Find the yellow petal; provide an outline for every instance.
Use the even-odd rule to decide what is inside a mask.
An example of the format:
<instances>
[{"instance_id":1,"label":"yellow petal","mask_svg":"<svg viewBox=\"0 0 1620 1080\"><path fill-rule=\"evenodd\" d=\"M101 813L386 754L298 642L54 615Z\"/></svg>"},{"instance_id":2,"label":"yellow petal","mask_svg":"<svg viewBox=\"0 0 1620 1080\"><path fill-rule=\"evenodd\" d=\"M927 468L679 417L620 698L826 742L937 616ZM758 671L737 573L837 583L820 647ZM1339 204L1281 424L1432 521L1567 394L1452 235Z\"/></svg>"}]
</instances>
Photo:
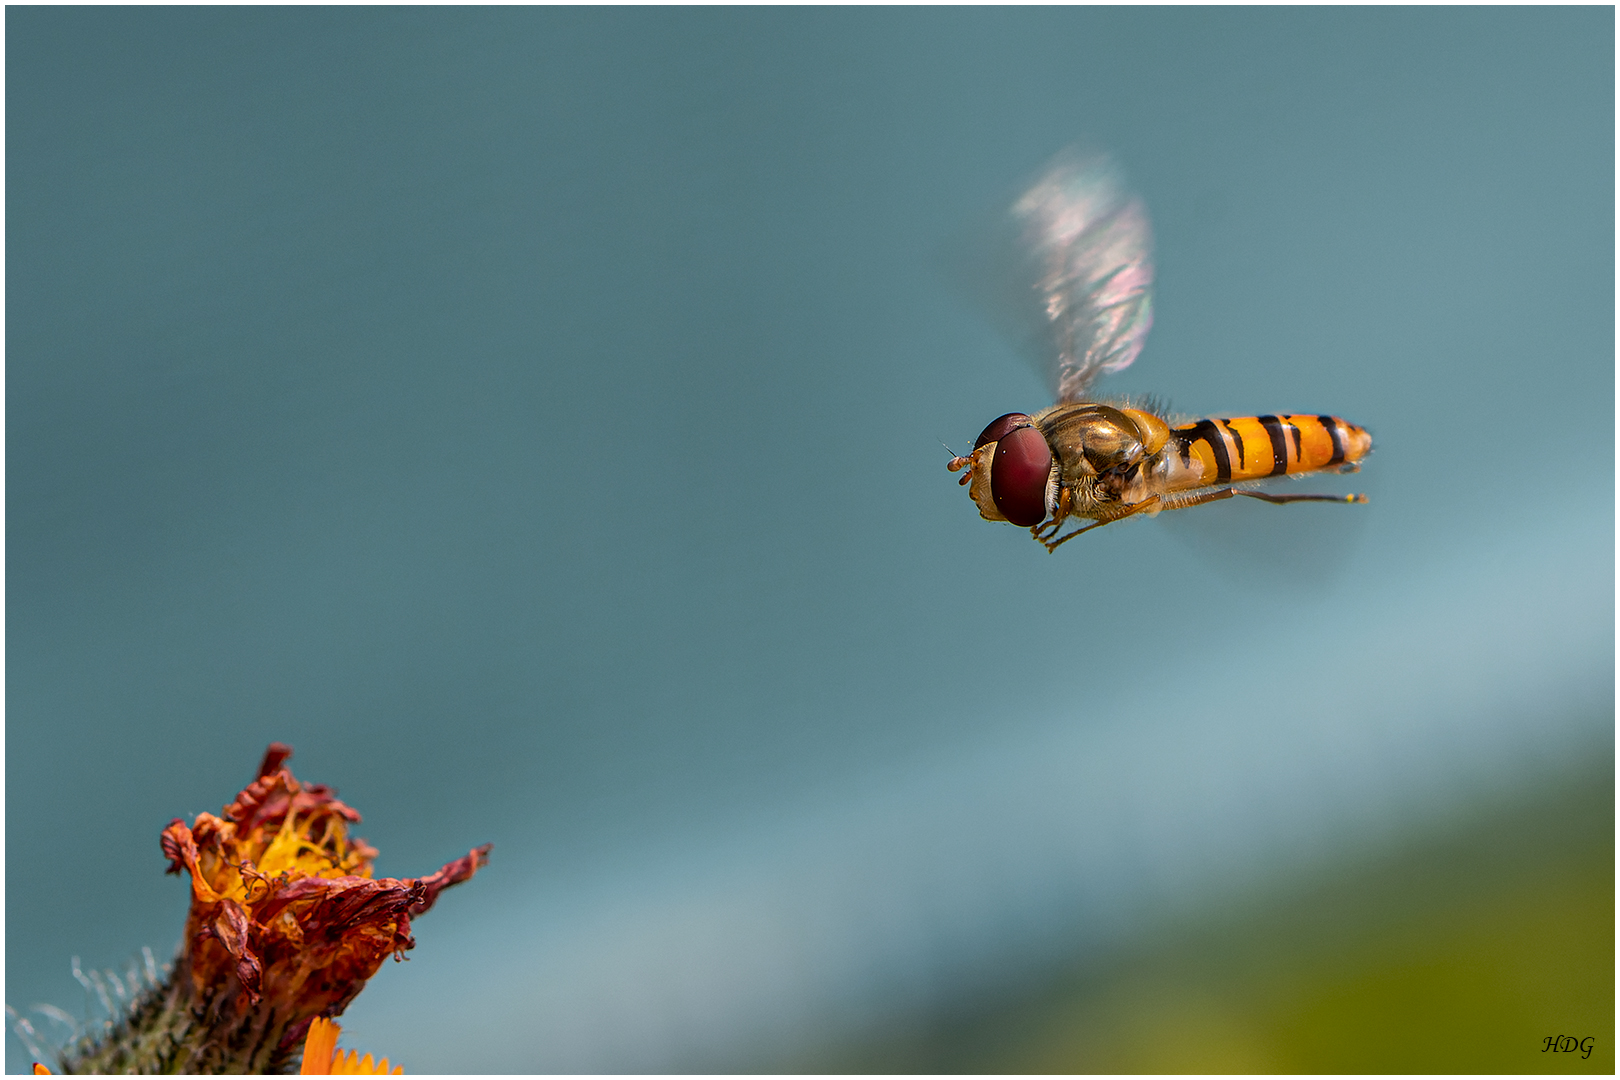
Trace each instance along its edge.
<instances>
[{"instance_id":1,"label":"yellow petal","mask_svg":"<svg viewBox=\"0 0 1620 1080\"><path fill-rule=\"evenodd\" d=\"M403 1067L396 1067L390 1070L388 1059L384 1058L379 1061L374 1061L373 1056L369 1053L361 1057L356 1049L345 1052L340 1051L333 1061L331 1073L337 1075L403 1075Z\"/></svg>"},{"instance_id":2,"label":"yellow petal","mask_svg":"<svg viewBox=\"0 0 1620 1080\"><path fill-rule=\"evenodd\" d=\"M337 1040L341 1030L341 1026L326 1018L317 1017L312 1021L306 1037L300 1073L304 1075L325 1075L332 1074Z\"/></svg>"}]
</instances>

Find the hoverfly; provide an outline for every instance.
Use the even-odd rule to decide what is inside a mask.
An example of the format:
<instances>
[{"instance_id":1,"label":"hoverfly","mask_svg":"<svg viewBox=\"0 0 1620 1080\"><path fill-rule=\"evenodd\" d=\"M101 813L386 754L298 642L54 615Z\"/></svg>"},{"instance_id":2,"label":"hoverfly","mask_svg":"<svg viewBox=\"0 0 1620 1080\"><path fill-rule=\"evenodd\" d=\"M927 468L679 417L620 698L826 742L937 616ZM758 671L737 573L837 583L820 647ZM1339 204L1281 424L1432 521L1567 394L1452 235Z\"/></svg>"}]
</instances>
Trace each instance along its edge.
<instances>
[{"instance_id":1,"label":"hoverfly","mask_svg":"<svg viewBox=\"0 0 1620 1080\"><path fill-rule=\"evenodd\" d=\"M1309 501L1366 502L1365 495L1277 495L1238 486L1272 477L1327 471L1355 472L1372 447L1368 432L1335 416L1295 414L1201 419L1177 424L1151 404L1105 403L1088 396L1096 376L1128 367L1141 351L1152 322L1151 234L1145 204L1126 190L1107 156L1061 158L1011 209L1022 254L1029 260L1034 292L1050 335L1050 378L1057 404L1035 414L1008 413L991 422L977 438L972 453L949 461L985 519L1024 526L1050 551L1085 532L1131 516L1191 507L1240 495L1275 503ZM1059 537L1070 517L1091 522Z\"/></svg>"}]
</instances>

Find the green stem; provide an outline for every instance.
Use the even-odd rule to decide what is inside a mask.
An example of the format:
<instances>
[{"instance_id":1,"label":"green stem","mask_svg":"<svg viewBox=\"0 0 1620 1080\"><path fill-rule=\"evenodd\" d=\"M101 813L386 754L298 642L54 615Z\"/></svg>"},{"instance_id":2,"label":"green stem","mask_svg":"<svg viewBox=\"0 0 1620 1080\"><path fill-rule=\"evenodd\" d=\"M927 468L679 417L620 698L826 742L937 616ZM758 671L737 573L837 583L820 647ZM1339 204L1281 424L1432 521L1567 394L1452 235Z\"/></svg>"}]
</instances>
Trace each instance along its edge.
<instances>
[{"instance_id":1,"label":"green stem","mask_svg":"<svg viewBox=\"0 0 1620 1080\"><path fill-rule=\"evenodd\" d=\"M271 1009L239 1009L235 993L205 1001L196 1001L186 965L182 962L164 983L143 993L111 1030L97 1040L86 1039L67 1048L62 1055L61 1071L73 1074L272 1074L292 1071L301 1055L301 1045L278 1050L287 1026Z\"/></svg>"}]
</instances>

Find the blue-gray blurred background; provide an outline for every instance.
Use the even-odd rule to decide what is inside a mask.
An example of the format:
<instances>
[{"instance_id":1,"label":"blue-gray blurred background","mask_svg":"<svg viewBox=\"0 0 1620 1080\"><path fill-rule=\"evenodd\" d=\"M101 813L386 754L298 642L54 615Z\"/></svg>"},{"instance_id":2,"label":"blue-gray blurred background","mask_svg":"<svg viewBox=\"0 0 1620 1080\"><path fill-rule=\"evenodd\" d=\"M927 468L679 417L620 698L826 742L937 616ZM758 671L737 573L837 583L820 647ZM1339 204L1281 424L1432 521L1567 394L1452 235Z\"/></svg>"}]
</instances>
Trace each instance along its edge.
<instances>
[{"instance_id":1,"label":"blue-gray blurred background","mask_svg":"<svg viewBox=\"0 0 1620 1080\"><path fill-rule=\"evenodd\" d=\"M1613 1070L1614 16L1611 9L1278 10L9 9L6 14L7 601L6 1001L86 1008L68 961L107 967L178 942L188 889L162 873L160 827L229 801L272 738L295 745L294 769L360 808L383 875L419 875L487 840L494 862L420 921L411 963L386 966L345 1017L345 1040L416 1071L1312 1069ZM996 414L1046 405L1043 385L957 287L953 250L1068 143L1111 147L1155 216L1158 323L1140 361L1101 389L1162 396L1183 415L1331 411L1372 429L1377 449L1364 473L1315 486L1371 494L1368 506L1228 504L1100 530L1050 556L1018 529L984 523L943 465ZM1547 1035L1598 1036L1591 1059L1542 1053Z\"/></svg>"}]
</instances>

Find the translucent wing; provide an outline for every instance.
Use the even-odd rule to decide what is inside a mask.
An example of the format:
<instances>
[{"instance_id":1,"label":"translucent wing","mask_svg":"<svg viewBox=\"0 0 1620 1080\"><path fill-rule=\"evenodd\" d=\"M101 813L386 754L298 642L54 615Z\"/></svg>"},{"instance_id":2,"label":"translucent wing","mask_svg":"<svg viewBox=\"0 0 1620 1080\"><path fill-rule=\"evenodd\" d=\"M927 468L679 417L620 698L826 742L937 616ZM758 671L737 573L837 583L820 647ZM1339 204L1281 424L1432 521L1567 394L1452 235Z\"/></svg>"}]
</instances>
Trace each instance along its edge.
<instances>
[{"instance_id":1,"label":"translucent wing","mask_svg":"<svg viewBox=\"0 0 1620 1080\"><path fill-rule=\"evenodd\" d=\"M1061 157L1011 209L1023 250L1032 265L1036 298L1045 316L1052 343L1050 377L1059 402L1082 400L1091 382L1102 373L1122 370L1137 359L1152 323L1151 231L1145 204L1126 190L1115 166L1107 156Z\"/></svg>"}]
</instances>

